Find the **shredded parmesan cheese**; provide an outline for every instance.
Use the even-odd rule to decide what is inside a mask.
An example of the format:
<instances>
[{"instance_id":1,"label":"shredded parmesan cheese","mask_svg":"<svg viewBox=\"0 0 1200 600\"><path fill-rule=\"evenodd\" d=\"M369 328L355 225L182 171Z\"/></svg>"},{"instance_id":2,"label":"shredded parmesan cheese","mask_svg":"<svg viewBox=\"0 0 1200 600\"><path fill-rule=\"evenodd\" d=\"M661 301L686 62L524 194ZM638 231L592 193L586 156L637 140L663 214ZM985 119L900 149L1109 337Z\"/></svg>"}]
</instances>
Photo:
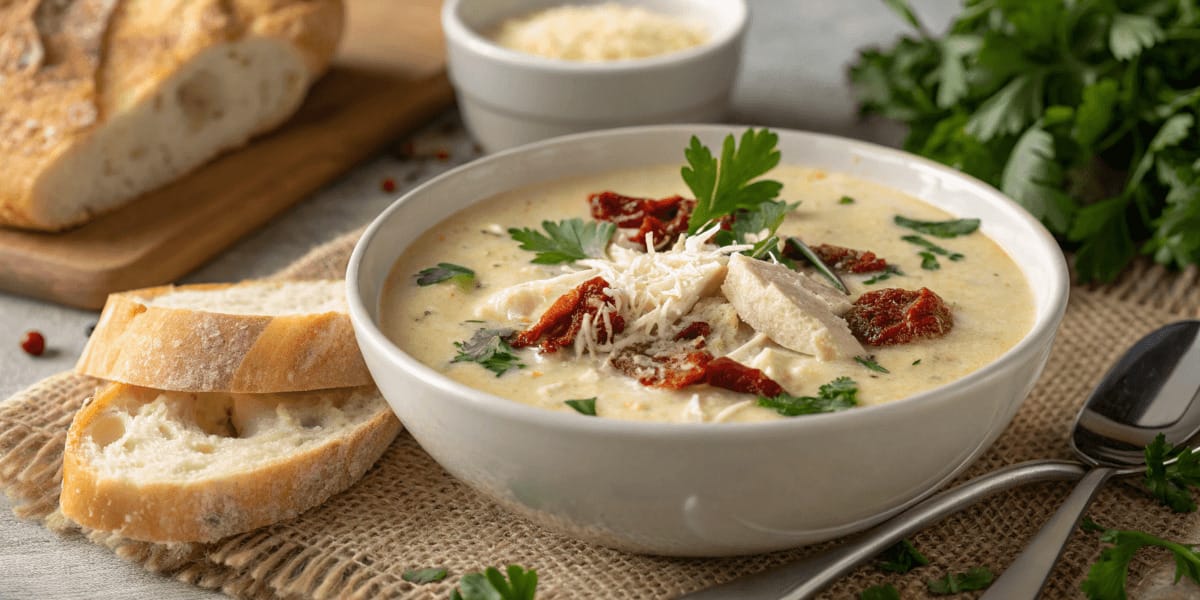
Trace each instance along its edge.
<instances>
[{"instance_id":1,"label":"shredded parmesan cheese","mask_svg":"<svg viewBox=\"0 0 1200 600\"><path fill-rule=\"evenodd\" d=\"M703 28L685 21L648 11L643 8L612 3L589 6L561 6L537 12L526 17L508 20L501 24L492 39L502 46L529 54L557 59L591 62L615 61L642 58L679 51L702 44L708 37Z\"/></svg>"}]
</instances>

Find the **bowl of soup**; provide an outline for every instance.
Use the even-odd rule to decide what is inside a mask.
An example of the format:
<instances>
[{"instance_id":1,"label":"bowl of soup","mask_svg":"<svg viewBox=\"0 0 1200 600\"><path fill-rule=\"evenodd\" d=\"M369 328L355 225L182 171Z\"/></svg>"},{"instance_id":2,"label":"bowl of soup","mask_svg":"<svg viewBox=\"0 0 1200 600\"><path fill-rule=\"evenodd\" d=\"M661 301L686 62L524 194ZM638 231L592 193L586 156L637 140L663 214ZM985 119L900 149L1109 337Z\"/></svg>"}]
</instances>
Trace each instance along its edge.
<instances>
[{"instance_id":1,"label":"bowl of soup","mask_svg":"<svg viewBox=\"0 0 1200 600\"><path fill-rule=\"evenodd\" d=\"M370 224L354 251L347 270L348 301L360 348L380 390L416 441L452 475L499 504L551 529L602 545L635 552L680 556L723 556L765 552L828 540L875 525L943 486L988 448L1012 418L1043 369L1067 301L1068 279L1064 258L1049 233L1020 207L986 184L911 154L863 142L799 131L777 131L778 163L747 185L742 201L769 189L778 192L772 227L746 211L687 227L716 206L715 196L698 199L680 167L694 180L705 178L695 150L704 145L720 157L723 142L743 131L715 125L663 125L578 134L491 155L433 179L400 199Z\"/></svg>"}]
</instances>

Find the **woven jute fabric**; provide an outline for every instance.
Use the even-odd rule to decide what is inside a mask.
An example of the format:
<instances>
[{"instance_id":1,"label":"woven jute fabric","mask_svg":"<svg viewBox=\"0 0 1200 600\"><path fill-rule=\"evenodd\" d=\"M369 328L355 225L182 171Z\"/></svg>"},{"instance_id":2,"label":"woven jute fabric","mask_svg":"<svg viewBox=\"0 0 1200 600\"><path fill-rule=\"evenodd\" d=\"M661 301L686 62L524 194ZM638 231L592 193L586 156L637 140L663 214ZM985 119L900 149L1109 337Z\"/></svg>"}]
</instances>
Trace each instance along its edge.
<instances>
[{"instance_id":1,"label":"woven jute fabric","mask_svg":"<svg viewBox=\"0 0 1200 600\"><path fill-rule=\"evenodd\" d=\"M150 545L96 532L80 532L56 512L61 481L61 454L70 419L98 382L77 375L64 374L42 381L0 405L0 486L13 500L18 514L69 535L83 535L149 570L242 598L330 598L445 597L460 575L494 565L519 564L540 572L539 598L667 598L787 562L830 545L749 557L718 559L677 559L632 555L559 536L495 506L449 476L403 432L374 468L354 487L293 520L210 544ZM1174 274L1140 263L1115 286L1073 288L1070 304L1044 375L1006 432L961 480L1024 460L1072 457L1066 439L1075 412L1107 368L1132 342L1161 324L1196 316L1200 305L1196 269ZM1000 573L1070 491L1070 483L1044 483L1003 493L914 536L913 541L932 563L901 577L865 566L827 591L826 598L850 598L871 585L892 582L906 599L925 597L927 580L981 565ZM1189 542L1200 542L1200 516L1175 514L1151 501L1135 479L1114 482L1101 491L1088 515L1107 527L1142 530ZM1049 582L1045 598L1080 598L1079 584L1102 548L1094 534L1075 534ZM323 246L277 275L285 279L341 276L357 232ZM1171 574L1160 566L1166 556L1145 550L1133 563L1130 581L1139 586L1132 597L1150 597ZM444 582L417 586L401 580L404 570L431 566L446 567L451 575ZM1164 587L1179 597L1196 597L1200 588Z\"/></svg>"}]
</instances>

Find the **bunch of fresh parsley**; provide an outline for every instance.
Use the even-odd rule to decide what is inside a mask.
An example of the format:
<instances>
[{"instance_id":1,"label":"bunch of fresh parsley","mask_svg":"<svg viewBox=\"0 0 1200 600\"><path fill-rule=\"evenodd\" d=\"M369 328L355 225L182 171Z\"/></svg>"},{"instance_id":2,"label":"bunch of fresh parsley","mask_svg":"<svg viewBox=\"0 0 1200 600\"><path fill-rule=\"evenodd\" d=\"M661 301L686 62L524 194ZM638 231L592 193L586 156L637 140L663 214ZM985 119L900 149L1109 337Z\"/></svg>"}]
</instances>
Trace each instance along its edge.
<instances>
[{"instance_id":1,"label":"bunch of fresh parsley","mask_svg":"<svg viewBox=\"0 0 1200 600\"><path fill-rule=\"evenodd\" d=\"M1139 251L1161 263L1182 267L1200 262L1200 139L1195 126L1200 103L1200 12L1194 0L969 0L944 37L931 35L903 0L884 0L917 30L886 50L864 50L849 72L864 112L903 121L911 128L904 147L969 173L1005 191L1044 223L1074 253L1076 270L1081 280L1112 280Z\"/></svg>"}]
</instances>

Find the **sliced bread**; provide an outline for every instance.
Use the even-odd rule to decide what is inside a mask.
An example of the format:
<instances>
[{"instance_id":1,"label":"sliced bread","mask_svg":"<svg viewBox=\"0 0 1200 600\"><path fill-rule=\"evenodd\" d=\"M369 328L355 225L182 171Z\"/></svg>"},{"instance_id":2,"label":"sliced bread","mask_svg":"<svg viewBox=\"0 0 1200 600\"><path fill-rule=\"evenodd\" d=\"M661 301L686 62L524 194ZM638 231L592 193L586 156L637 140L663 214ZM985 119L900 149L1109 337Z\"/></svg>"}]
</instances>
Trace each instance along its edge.
<instances>
[{"instance_id":1,"label":"sliced bread","mask_svg":"<svg viewBox=\"0 0 1200 600\"><path fill-rule=\"evenodd\" d=\"M165 392L121 384L109 384L78 412L70 428L64 453L61 513L82 526L150 542L208 542L294 517L352 485L381 456L400 429L400 424L374 387L282 394L198 394Z\"/></svg>"},{"instance_id":2,"label":"sliced bread","mask_svg":"<svg viewBox=\"0 0 1200 600\"><path fill-rule=\"evenodd\" d=\"M323 280L291 282L257 281L234 284L213 284L157 287L111 295L77 364L77 372L98 378L169 391L254 393L270 393L371 385L372 380L359 351L347 313L342 281Z\"/></svg>"}]
</instances>

